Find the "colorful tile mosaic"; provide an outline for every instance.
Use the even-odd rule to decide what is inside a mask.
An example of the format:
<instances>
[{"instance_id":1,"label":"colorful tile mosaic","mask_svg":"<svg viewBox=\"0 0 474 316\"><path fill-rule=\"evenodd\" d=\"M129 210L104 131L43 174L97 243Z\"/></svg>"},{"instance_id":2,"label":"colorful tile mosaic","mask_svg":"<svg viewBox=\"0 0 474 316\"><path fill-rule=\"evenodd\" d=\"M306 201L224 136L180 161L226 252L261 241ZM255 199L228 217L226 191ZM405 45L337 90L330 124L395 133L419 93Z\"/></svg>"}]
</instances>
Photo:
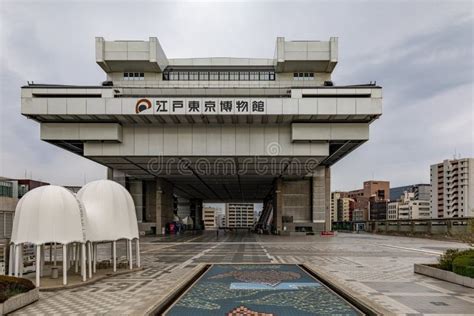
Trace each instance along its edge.
<instances>
[{"instance_id":1,"label":"colorful tile mosaic","mask_svg":"<svg viewBox=\"0 0 474 316\"><path fill-rule=\"evenodd\" d=\"M345 301L320 283L297 265L267 265L263 264L255 265L234 265L218 264L212 266L166 313L166 315L191 315L195 316L206 315L332 315L359 315L358 311Z\"/></svg>"}]
</instances>

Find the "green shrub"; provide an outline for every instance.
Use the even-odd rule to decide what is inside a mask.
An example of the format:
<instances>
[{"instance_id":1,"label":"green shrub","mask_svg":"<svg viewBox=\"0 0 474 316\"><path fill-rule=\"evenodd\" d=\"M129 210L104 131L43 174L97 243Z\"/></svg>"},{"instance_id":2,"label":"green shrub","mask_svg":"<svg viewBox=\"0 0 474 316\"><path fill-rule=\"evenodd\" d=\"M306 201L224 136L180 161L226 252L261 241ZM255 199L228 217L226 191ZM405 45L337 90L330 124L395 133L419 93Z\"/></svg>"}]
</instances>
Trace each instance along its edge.
<instances>
[{"instance_id":1,"label":"green shrub","mask_svg":"<svg viewBox=\"0 0 474 316\"><path fill-rule=\"evenodd\" d=\"M29 291L35 288L35 286L30 280L22 278L18 278L10 276L6 276L0 275L0 303L5 302L8 298L18 294L24 293Z\"/></svg>"},{"instance_id":2,"label":"green shrub","mask_svg":"<svg viewBox=\"0 0 474 316\"><path fill-rule=\"evenodd\" d=\"M452 266L453 266L453 270L452 271L457 274L469 277L474 278L474 253L468 253L466 254L457 256L453 261Z\"/></svg>"},{"instance_id":3,"label":"green shrub","mask_svg":"<svg viewBox=\"0 0 474 316\"><path fill-rule=\"evenodd\" d=\"M473 255L474 257L474 249L463 250L461 251L458 249L448 249L444 254L440 256L439 261L439 268L449 271L453 271L453 261L459 256L469 255Z\"/></svg>"},{"instance_id":4,"label":"green shrub","mask_svg":"<svg viewBox=\"0 0 474 316\"><path fill-rule=\"evenodd\" d=\"M457 249L448 249L444 254L440 256L439 261L439 268L444 270L451 271L452 271L452 263L453 261L459 253L459 250Z\"/></svg>"}]
</instances>

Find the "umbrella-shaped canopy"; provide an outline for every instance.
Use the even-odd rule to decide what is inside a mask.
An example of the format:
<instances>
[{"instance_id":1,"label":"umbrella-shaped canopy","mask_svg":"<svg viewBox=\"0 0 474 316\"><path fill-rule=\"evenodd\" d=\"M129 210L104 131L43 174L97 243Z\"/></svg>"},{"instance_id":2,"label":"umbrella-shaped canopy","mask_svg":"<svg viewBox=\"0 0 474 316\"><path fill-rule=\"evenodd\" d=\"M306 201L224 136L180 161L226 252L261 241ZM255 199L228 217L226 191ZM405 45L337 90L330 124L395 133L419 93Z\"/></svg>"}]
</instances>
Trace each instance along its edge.
<instances>
[{"instance_id":1,"label":"umbrella-shaped canopy","mask_svg":"<svg viewBox=\"0 0 474 316\"><path fill-rule=\"evenodd\" d=\"M13 225L11 240L14 244L18 244L27 242L39 245L51 242L66 244L73 242L85 242L85 237L84 226L86 221L82 205L72 192L62 187L53 185L49 185L36 188L26 193L17 204Z\"/></svg>"},{"instance_id":2,"label":"umbrella-shaped canopy","mask_svg":"<svg viewBox=\"0 0 474 316\"><path fill-rule=\"evenodd\" d=\"M82 187L77 195L78 199L82 202L85 208L86 220L86 239L92 241L112 241L122 239L133 239L138 238L138 228L135 207L133 200L129 192L121 185L116 182L109 180L98 180L89 183Z\"/></svg>"}]
</instances>

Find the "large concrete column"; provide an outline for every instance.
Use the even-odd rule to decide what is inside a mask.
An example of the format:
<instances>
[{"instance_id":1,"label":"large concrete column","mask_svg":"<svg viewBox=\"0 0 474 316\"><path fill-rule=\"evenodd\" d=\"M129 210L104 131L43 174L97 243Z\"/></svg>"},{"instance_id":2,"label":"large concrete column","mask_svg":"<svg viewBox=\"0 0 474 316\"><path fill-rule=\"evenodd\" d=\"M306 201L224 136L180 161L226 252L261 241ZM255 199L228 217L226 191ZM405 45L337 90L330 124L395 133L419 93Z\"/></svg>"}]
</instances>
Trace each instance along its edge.
<instances>
[{"instance_id":1,"label":"large concrete column","mask_svg":"<svg viewBox=\"0 0 474 316\"><path fill-rule=\"evenodd\" d=\"M194 221L194 225L195 229L204 229L203 225L202 224L203 220L203 216L202 212L203 212L202 200L198 199L191 199L190 202L190 211L191 217Z\"/></svg>"},{"instance_id":2,"label":"large concrete column","mask_svg":"<svg viewBox=\"0 0 474 316\"><path fill-rule=\"evenodd\" d=\"M136 210L137 221L139 222L143 222L144 204L143 183L143 181L139 180L131 180L129 184L130 184L129 189L130 187L130 193L134 202Z\"/></svg>"},{"instance_id":3,"label":"large concrete column","mask_svg":"<svg viewBox=\"0 0 474 316\"><path fill-rule=\"evenodd\" d=\"M164 179L158 178L156 180L156 204L155 208L156 212L156 234L159 235L162 233L162 229L165 227L166 223L173 221L173 188L172 184Z\"/></svg>"},{"instance_id":4,"label":"large concrete column","mask_svg":"<svg viewBox=\"0 0 474 316\"><path fill-rule=\"evenodd\" d=\"M110 168L108 168L107 171L107 178L108 180L112 180L120 184L125 187L126 185L126 174L122 171Z\"/></svg>"},{"instance_id":5,"label":"large concrete column","mask_svg":"<svg viewBox=\"0 0 474 316\"><path fill-rule=\"evenodd\" d=\"M279 178L277 179L276 179L274 196L273 211L273 221L274 229L275 227L277 234L281 232L283 228L282 226L283 204L283 179Z\"/></svg>"},{"instance_id":6,"label":"large concrete column","mask_svg":"<svg viewBox=\"0 0 474 316\"><path fill-rule=\"evenodd\" d=\"M312 219L313 223L320 223L322 228L327 231L331 230L330 197L330 171L329 167L322 166L317 168L313 174L312 181Z\"/></svg>"}]
</instances>

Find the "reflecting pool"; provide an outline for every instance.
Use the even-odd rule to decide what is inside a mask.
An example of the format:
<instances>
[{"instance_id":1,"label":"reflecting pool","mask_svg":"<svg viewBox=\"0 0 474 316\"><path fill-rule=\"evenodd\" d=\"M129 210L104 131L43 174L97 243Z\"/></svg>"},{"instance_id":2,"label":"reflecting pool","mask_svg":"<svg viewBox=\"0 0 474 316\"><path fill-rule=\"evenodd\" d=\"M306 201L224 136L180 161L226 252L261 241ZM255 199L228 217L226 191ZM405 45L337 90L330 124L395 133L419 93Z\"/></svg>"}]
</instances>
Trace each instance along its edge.
<instances>
[{"instance_id":1,"label":"reflecting pool","mask_svg":"<svg viewBox=\"0 0 474 316\"><path fill-rule=\"evenodd\" d=\"M168 310L164 315L191 315L195 316L204 315L253 315L257 316L284 315L360 315L361 313L342 298L333 292L297 265L259 264L216 264L203 274Z\"/></svg>"}]
</instances>

